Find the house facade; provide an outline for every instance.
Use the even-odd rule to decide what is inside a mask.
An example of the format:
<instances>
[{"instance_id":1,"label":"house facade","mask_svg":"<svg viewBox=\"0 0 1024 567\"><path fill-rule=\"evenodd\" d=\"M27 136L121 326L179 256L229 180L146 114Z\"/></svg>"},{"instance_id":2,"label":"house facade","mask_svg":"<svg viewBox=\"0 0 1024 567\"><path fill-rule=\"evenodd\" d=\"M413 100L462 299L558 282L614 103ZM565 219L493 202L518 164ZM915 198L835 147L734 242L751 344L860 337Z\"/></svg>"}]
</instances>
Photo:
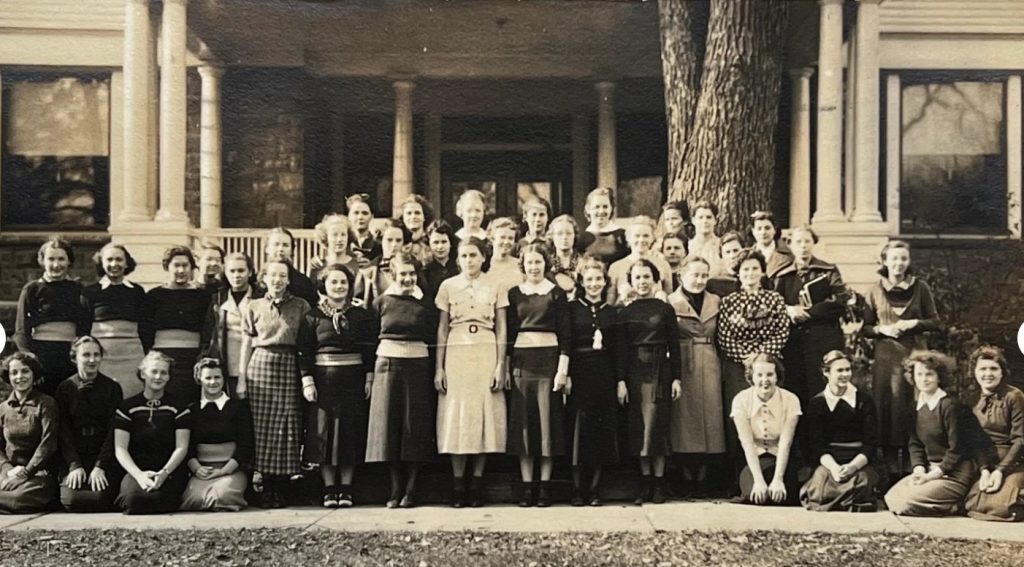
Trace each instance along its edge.
<instances>
[{"instance_id":1,"label":"house facade","mask_svg":"<svg viewBox=\"0 0 1024 567\"><path fill-rule=\"evenodd\" d=\"M134 278L149 285L161 281L160 254L167 245L209 239L255 254L260 250L260 230L280 225L310 229L324 212L338 210L347 194L368 193L381 217L411 193L423 194L439 214L451 216L457 196L466 189L484 190L492 216L517 215L520 201L535 194L548 198L556 212L582 217L584 195L595 186L617 187L620 216L656 214L665 194L666 140L656 2L511 2L195 0L0 0L0 147L0 262L4 271L0 300L12 300L34 269L34 249L48 233L62 232L85 251L110 238L127 244L142 262ZM927 247L952 242L983 247L1019 240L1022 169L1021 77L1024 72L1024 3L1016 0L822 0L791 4L780 123L776 213L791 225L810 222L823 237L821 255L840 264L847 279L860 289L872 282L878 251L887 238L901 235ZM301 230L300 265L317 250L309 230Z\"/></svg>"}]
</instances>

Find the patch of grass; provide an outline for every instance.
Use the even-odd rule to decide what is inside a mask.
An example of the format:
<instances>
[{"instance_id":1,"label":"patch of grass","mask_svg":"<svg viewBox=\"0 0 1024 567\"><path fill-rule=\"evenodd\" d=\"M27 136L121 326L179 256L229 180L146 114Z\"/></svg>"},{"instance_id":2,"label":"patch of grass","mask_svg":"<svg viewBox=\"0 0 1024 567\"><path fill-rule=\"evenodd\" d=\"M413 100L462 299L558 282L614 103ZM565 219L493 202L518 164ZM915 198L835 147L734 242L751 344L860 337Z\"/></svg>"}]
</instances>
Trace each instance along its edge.
<instances>
[{"instance_id":1,"label":"patch of grass","mask_svg":"<svg viewBox=\"0 0 1024 567\"><path fill-rule=\"evenodd\" d=\"M524 565L531 567L554 565L646 565L657 567L672 565L832 565L913 566L1024 565L1024 545L1009 543L930 538L917 535L875 535L795 534L766 531L739 533L678 532L649 534L607 533L514 534L485 532L357 533L321 530L303 531L293 529L142 531L104 530L0 532L0 565L29 565L33 567L52 565L201 565L206 566L273 565L281 566L334 565L372 566L383 565L445 566Z\"/></svg>"}]
</instances>

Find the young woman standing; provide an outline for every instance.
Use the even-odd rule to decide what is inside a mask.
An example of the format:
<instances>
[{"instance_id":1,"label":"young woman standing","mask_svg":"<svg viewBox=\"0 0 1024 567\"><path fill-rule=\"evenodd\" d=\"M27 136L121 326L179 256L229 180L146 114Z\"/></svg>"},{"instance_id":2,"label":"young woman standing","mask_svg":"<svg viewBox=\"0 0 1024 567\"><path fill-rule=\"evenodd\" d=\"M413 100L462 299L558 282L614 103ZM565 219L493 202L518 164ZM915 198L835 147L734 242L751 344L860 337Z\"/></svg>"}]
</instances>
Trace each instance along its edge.
<instances>
[{"instance_id":1,"label":"young woman standing","mask_svg":"<svg viewBox=\"0 0 1024 567\"><path fill-rule=\"evenodd\" d=\"M585 214L589 224L581 240L581 244L586 253L609 265L626 256L629 252L626 242L625 230L615 224L615 197L614 190L607 188L597 188L590 192L586 199Z\"/></svg>"},{"instance_id":2,"label":"young woman standing","mask_svg":"<svg viewBox=\"0 0 1024 567\"><path fill-rule=\"evenodd\" d=\"M483 269L487 260L485 243L473 236L459 244L458 254L460 274L444 281L438 290L436 302L440 317L437 335L436 367L434 384L439 394L437 423L438 453L450 454L454 481L453 507L483 506L482 479L488 454L506 452L506 410L504 392L507 383L506 352L506 318L508 299L505 287L483 278ZM466 486L465 474L469 458L473 461L471 488Z\"/></svg>"}]
</instances>

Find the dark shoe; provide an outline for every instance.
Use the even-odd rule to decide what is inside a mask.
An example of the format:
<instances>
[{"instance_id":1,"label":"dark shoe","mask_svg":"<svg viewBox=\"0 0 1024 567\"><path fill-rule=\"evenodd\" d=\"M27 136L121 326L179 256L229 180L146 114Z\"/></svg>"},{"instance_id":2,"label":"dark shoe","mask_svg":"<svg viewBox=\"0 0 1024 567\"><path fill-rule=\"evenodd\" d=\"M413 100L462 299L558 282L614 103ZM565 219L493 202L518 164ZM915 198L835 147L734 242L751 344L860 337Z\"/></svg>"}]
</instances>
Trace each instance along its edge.
<instances>
[{"instance_id":1,"label":"dark shoe","mask_svg":"<svg viewBox=\"0 0 1024 567\"><path fill-rule=\"evenodd\" d=\"M272 498L270 507L274 509L280 509L286 507L286 503L282 493L278 492L275 490L272 494Z\"/></svg>"},{"instance_id":2,"label":"dark shoe","mask_svg":"<svg viewBox=\"0 0 1024 567\"><path fill-rule=\"evenodd\" d=\"M400 502L398 499L392 498L388 500L387 500L385 505L387 509L397 509L399 506Z\"/></svg>"},{"instance_id":3,"label":"dark shoe","mask_svg":"<svg viewBox=\"0 0 1024 567\"><path fill-rule=\"evenodd\" d=\"M570 501L570 505L574 507L581 507L586 505L587 500L583 491L580 487L574 487L573 494Z\"/></svg>"},{"instance_id":4,"label":"dark shoe","mask_svg":"<svg viewBox=\"0 0 1024 567\"><path fill-rule=\"evenodd\" d=\"M274 504L275 495L272 489L264 487L260 499L260 508L265 509L272 509L276 507Z\"/></svg>"},{"instance_id":5,"label":"dark shoe","mask_svg":"<svg viewBox=\"0 0 1024 567\"><path fill-rule=\"evenodd\" d=\"M475 508L483 507L485 503L482 488L482 478L474 477L472 485L468 493L468 506Z\"/></svg>"},{"instance_id":6,"label":"dark shoe","mask_svg":"<svg viewBox=\"0 0 1024 567\"><path fill-rule=\"evenodd\" d=\"M354 504L353 498L351 492L346 490L342 490L338 492L337 496L338 508L351 508Z\"/></svg>"},{"instance_id":7,"label":"dark shoe","mask_svg":"<svg viewBox=\"0 0 1024 567\"><path fill-rule=\"evenodd\" d=\"M536 503L534 492L534 482L523 482L521 486L522 494L519 503L519 507L533 507Z\"/></svg>"},{"instance_id":8,"label":"dark shoe","mask_svg":"<svg viewBox=\"0 0 1024 567\"><path fill-rule=\"evenodd\" d=\"M598 495L592 495L588 503L589 506L594 507L600 507L604 504Z\"/></svg>"},{"instance_id":9,"label":"dark shoe","mask_svg":"<svg viewBox=\"0 0 1024 567\"><path fill-rule=\"evenodd\" d=\"M651 502L655 504L664 504L667 499L665 492L664 482L663 478L655 478L651 494Z\"/></svg>"},{"instance_id":10,"label":"dark shoe","mask_svg":"<svg viewBox=\"0 0 1024 567\"><path fill-rule=\"evenodd\" d=\"M414 497L408 493L400 500L399 507L405 509L415 508L417 504Z\"/></svg>"},{"instance_id":11,"label":"dark shoe","mask_svg":"<svg viewBox=\"0 0 1024 567\"><path fill-rule=\"evenodd\" d=\"M322 501L322 505L324 508L333 509L339 507L339 492L332 486L330 487L325 487L323 492Z\"/></svg>"},{"instance_id":12,"label":"dark shoe","mask_svg":"<svg viewBox=\"0 0 1024 567\"><path fill-rule=\"evenodd\" d=\"M642 505L648 497L648 491L650 483L650 477L646 476L642 476L636 489L635 497L633 503L638 506Z\"/></svg>"},{"instance_id":13,"label":"dark shoe","mask_svg":"<svg viewBox=\"0 0 1024 567\"><path fill-rule=\"evenodd\" d=\"M453 493L451 504L453 508L462 508L466 507L467 503L467 494L465 489L455 489Z\"/></svg>"},{"instance_id":14,"label":"dark shoe","mask_svg":"<svg viewBox=\"0 0 1024 567\"><path fill-rule=\"evenodd\" d=\"M537 493L536 506L542 508L551 507L550 486L550 481L542 481L538 483L538 489Z\"/></svg>"}]
</instances>

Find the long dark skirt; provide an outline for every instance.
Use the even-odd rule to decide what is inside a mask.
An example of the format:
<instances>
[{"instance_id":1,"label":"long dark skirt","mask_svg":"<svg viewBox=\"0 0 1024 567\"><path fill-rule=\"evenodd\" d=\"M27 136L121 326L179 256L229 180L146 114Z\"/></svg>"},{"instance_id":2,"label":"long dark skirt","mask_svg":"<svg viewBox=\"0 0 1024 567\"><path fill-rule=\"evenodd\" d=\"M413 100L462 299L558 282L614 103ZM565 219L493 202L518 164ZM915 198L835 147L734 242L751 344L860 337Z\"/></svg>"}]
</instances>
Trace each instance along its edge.
<instances>
[{"instance_id":1,"label":"long dark skirt","mask_svg":"<svg viewBox=\"0 0 1024 567\"><path fill-rule=\"evenodd\" d=\"M317 390L317 401L311 413L304 452L304 461L326 465L356 465L364 462L368 427L369 403L365 395L365 374L363 365L350 366L317 366L313 372Z\"/></svg>"},{"instance_id":2,"label":"long dark skirt","mask_svg":"<svg viewBox=\"0 0 1024 567\"><path fill-rule=\"evenodd\" d=\"M44 372L44 381L35 387L47 395L53 396L59 383L77 372L77 367L70 359L70 342L58 341L39 341L33 340L31 348L42 364Z\"/></svg>"},{"instance_id":3,"label":"long dark skirt","mask_svg":"<svg viewBox=\"0 0 1024 567\"><path fill-rule=\"evenodd\" d=\"M47 510L55 503L57 496L56 480L53 474L41 473L29 478L16 488L9 490L0 490L0 514L23 514L39 512Z\"/></svg>"},{"instance_id":4,"label":"long dark skirt","mask_svg":"<svg viewBox=\"0 0 1024 567\"><path fill-rule=\"evenodd\" d=\"M972 487L967 497L965 505L969 516L975 519L991 521L1024 521L1024 469L1017 467L1011 467L1004 471L1003 483L1000 489L994 493L987 493L979 491L977 481ZM1004 446L1000 446L997 451L1000 459L1004 458L1008 449Z\"/></svg>"},{"instance_id":5,"label":"long dark skirt","mask_svg":"<svg viewBox=\"0 0 1024 567\"><path fill-rule=\"evenodd\" d=\"M912 481L912 476L906 476L890 488L885 497L885 501L890 511L898 515L915 516L937 516L962 514L964 510L964 501L977 477L976 468L972 460L966 459L958 463L955 469L941 478L916 485Z\"/></svg>"},{"instance_id":6,"label":"long dark skirt","mask_svg":"<svg viewBox=\"0 0 1024 567\"><path fill-rule=\"evenodd\" d=\"M913 386L906 381L903 375L902 363L911 351L909 347L894 339L882 338L875 342L873 369L873 378L871 395L876 404L879 423L878 433L882 448L906 449L909 435L907 415L913 415Z\"/></svg>"},{"instance_id":7,"label":"long dark skirt","mask_svg":"<svg viewBox=\"0 0 1024 567\"><path fill-rule=\"evenodd\" d=\"M524 456L555 457L565 455L565 437L564 430L565 409L562 398L562 393L553 391L554 376L557 370L559 354L558 347L514 349L512 360L512 389L509 396L507 453L511 455Z\"/></svg>"},{"instance_id":8,"label":"long dark skirt","mask_svg":"<svg viewBox=\"0 0 1024 567\"><path fill-rule=\"evenodd\" d=\"M296 353L279 349L256 348L247 368L247 390L253 417L255 444L255 469L266 475L290 475L300 473L300 452L302 440L302 409L300 405L299 376Z\"/></svg>"},{"instance_id":9,"label":"long dark skirt","mask_svg":"<svg viewBox=\"0 0 1024 567\"><path fill-rule=\"evenodd\" d=\"M734 421L728 416L734 397L749 386L745 377L745 369L743 364L722 357L722 370L723 382L722 386L723 406L725 410L726 441L727 457L730 470L729 478L737 479L740 472L746 465L744 452L738 436ZM735 483L732 488L736 488Z\"/></svg>"},{"instance_id":10,"label":"long dark skirt","mask_svg":"<svg viewBox=\"0 0 1024 567\"><path fill-rule=\"evenodd\" d=\"M121 480L118 475L107 471L108 487L102 491L93 491L89 485L88 480L78 491L65 486L62 481L59 488L60 502L66 511L74 513L87 513L110 512L116 510L114 503L119 491Z\"/></svg>"},{"instance_id":11,"label":"long dark skirt","mask_svg":"<svg viewBox=\"0 0 1024 567\"><path fill-rule=\"evenodd\" d=\"M800 489L800 502L806 509L816 511L854 511L858 512L873 511L877 508L875 491L878 485L879 476L873 467L869 465L859 471L853 476L842 482L836 482L829 471L820 464L810 478Z\"/></svg>"},{"instance_id":12,"label":"long dark skirt","mask_svg":"<svg viewBox=\"0 0 1024 567\"><path fill-rule=\"evenodd\" d=\"M614 464L619 461L619 451L617 435L617 413L616 380L613 374L613 363L608 351L590 351L586 352L574 352L571 358L570 373L572 388L567 405L572 465L600 466Z\"/></svg>"},{"instance_id":13,"label":"long dark skirt","mask_svg":"<svg viewBox=\"0 0 1024 567\"><path fill-rule=\"evenodd\" d=\"M665 349L661 347L649 348L631 348L628 374L626 380L629 398L626 411L627 421L628 455L638 457L667 456L671 454L671 370L664 356Z\"/></svg>"},{"instance_id":14,"label":"long dark skirt","mask_svg":"<svg viewBox=\"0 0 1024 567\"><path fill-rule=\"evenodd\" d=\"M791 455L782 479L787 491L786 499L780 503L770 502L766 505L796 505L798 501L798 494L800 487L797 478L797 468ZM759 456L759 465L766 484L770 484L775 474L776 462L776 457L768 452ZM752 503L750 499L754 482L752 472L747 466L740 473L739 481L741 496L744 503Z\"/></svg>"},{"instance_id":15,"label":"long dark skirt","mask_svg":"<svg viewBox=\"0 0 1024 567\"><path fill-rule=\"evenodd\" d=\"M798 396L802 407L807 407L809 400L820 391L824 383L821 366L824 355L830 351L843 349L844 343L842 331L837 322L830 325L812 324L803 324L791 328L789 337L782 354L785 368L785 388Z\"/></svg>"},{"instance_id":16,"label":"long dark skirt","mask_svg":"<svg viewBox=\"0 0 1024 567\"><path fill-rule=\"evenodd\" d=\"M154 348L170 357L173 361L170 379L165 389L180 399L190 402L198 400L200 395L200 387L194 377L193 371L200 351L196 348Z\"/></svg>"},{"instance_id":17,"label":"long dark skirt","mask_svg":"<svg viewBox=\"0 0 1024 567\"><path fill-rule=\"evenodd\" d=\"M365 462L431 462L436 456L435 398L429 358L397 358L378 356L375 368L375 374L370 403L368 433Z\"/></svg>"},{"instance_id":18,"label":"long dark skirt","mask_svg":"<svg viewBox=\"0 0 1024 567\"><path fill-rule=\"evenodd\" d=\"M133 476L125 474L120 484L120 490L115 502L115 506L126 514L156 514L176 511L180 506L182 495L187 482L187 476L182 470L182 466L164 482L159 490L147 492L140 487Z\"/></svg>"}]
</instances>

